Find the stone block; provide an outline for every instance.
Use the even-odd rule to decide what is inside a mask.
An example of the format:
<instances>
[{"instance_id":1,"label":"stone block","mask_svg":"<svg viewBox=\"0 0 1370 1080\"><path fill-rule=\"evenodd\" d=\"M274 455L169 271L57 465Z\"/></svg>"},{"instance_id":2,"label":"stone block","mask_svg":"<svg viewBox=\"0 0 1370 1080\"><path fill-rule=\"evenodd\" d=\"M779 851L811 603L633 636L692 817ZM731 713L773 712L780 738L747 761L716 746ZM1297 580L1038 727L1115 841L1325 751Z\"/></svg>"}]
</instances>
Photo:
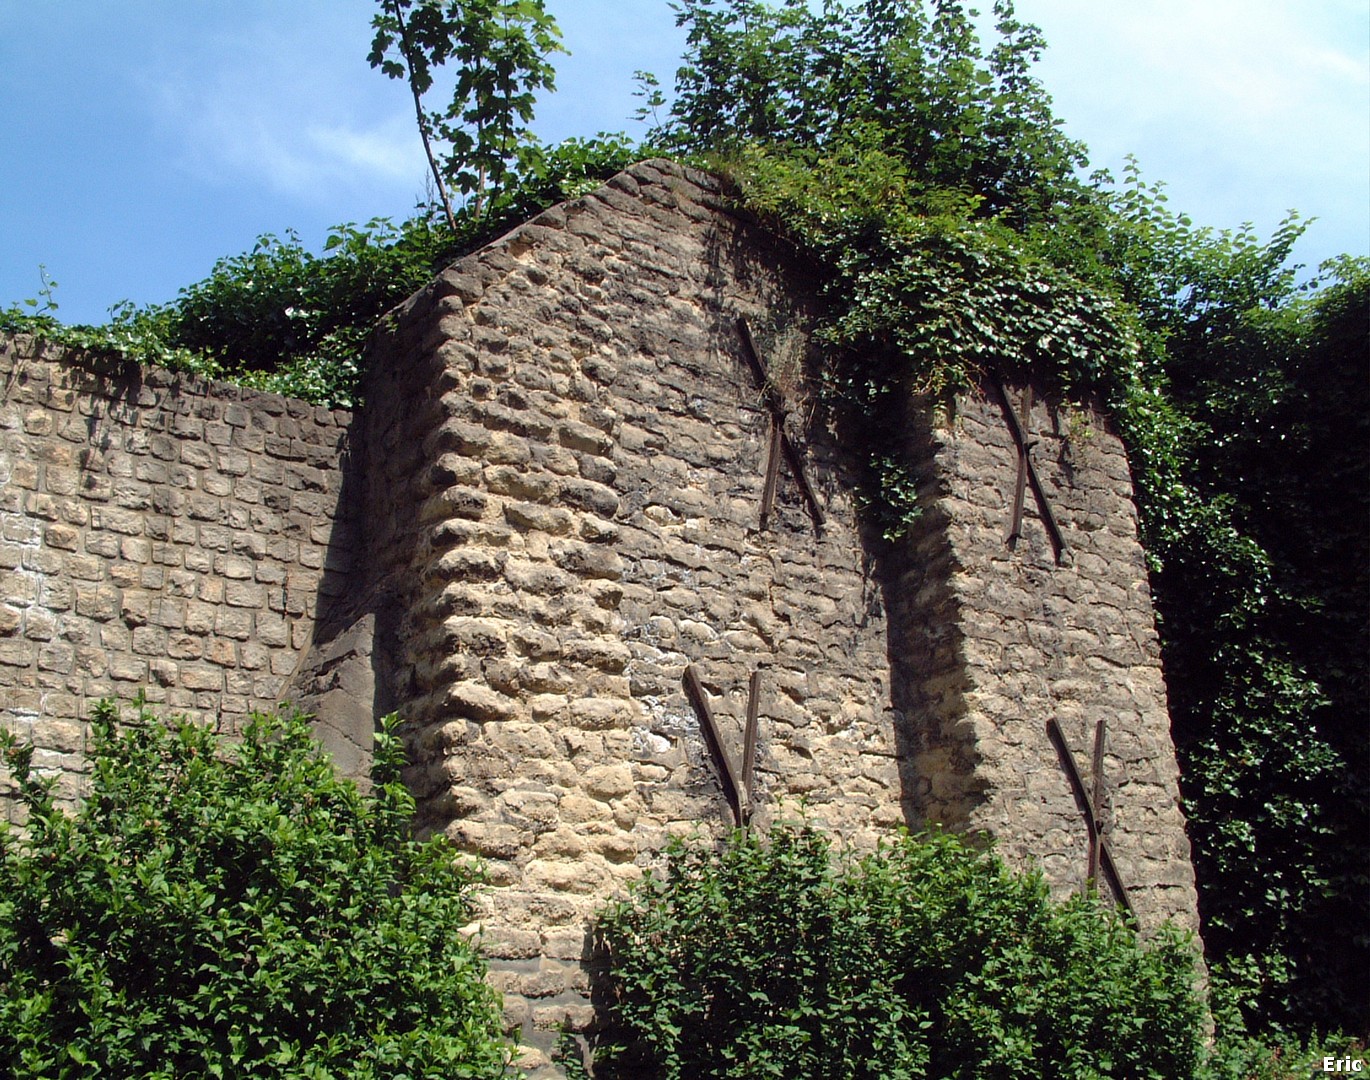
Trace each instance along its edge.
<instances>
[{"instance_id":1,"label":"stone block","mask_svg":"<svg viewBox=\"0 0 1370 1080\"><path fill-rule=\"evenodd\" d=\"M472 682L457 682L445 691L444 709L452 715L467 718L481 723L514 720L518 712L516 704L509 698L481 684Z\"/></svg>"},{"instance_id":2,"label":"stone block","mask_svg":"<svg viewBox=\"0 0 1370 1080\"><path fill-rule=\"evenodd\" d=\"M618 728L628 729L637 718L637 709L633 701L593 698L581 698L571 701L569 709L569 721L574 727L594 731Z\"/></svg>"},{"instance_id":3,"label":"stone block","mask_svg":"<svg viewBox=\"0 0 1370 1080\"><path fill-rule=\"evenodd\" d=\"M528 531L536 531L558 536L565 535L571 531L576 519L570 512L561 508L545 506L524 502L517 502L504 505L504 515L509 524L518 529Z\"/></svg>"}]
</instances>

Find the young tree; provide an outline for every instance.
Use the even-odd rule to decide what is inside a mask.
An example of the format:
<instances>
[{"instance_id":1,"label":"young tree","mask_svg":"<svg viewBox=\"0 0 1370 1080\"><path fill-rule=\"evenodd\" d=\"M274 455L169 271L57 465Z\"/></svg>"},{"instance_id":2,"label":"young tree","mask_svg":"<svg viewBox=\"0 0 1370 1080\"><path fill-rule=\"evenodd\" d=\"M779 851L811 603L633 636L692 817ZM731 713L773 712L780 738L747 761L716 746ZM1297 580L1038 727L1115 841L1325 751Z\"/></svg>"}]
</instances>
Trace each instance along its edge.
<instances>
[{"instance_id":1,"label":"young tree","mask_svg":"<svg viewBox=\"0 0 1370 1080\"><path fill-rule=\"evenodd\" d=\"M979 199L982 214L1010 214L1016 221L1040 217L1058 203L1082 197L1074 173L1085 162L1083 146L1064 137L1051 112L1050 99L1030 70L1045 44L1038 29L1016 20L1011 0L994 2L999 40L987 53L980 45L969 13L955 0L866 0L861 4L824 0L820 10L806 0L785 0L778 6L759 0L679 0L677 22L687 29L687 48L669 118L648 138L685 152L732 153L744 146L768 145L783 151L829 155L878 150L903 164L907 183L921 191L952 190Z\"/></svg>"},{"instance_id":2,"label":"young tree","mask_svg":"<svg viewBox=\"0 0 1370 1080\"><path fill-rule=\"evenodd\" d=\"M409 83L424 149L450 226L456 230L455 214L446 188L449 180L461 194L473 197L473 211L478 217L491 198L503 190L513 172L531 167L539 160L540 147L525 125L533 118L536 91L554 89L554 68L547 57L560 50L560 31L541 0L379 0L380 10L371 20L375 33L368 62L392 78L404 78ZM458 68L452 99L442 112L425 110L422 98L433 86L436 71L452 60ZM447 143L448 151L439 161L438 143Z\"/></svg>"}]
</instances>

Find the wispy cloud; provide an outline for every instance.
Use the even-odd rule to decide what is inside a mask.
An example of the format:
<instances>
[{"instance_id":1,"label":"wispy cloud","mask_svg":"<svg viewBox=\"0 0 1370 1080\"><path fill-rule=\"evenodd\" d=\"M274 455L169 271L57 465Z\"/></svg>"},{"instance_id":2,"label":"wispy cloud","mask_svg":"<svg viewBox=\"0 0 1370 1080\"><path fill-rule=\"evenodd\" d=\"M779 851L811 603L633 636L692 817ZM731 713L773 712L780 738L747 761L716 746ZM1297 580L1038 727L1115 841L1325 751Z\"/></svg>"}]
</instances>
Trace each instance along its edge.
<instances>
[{"instance_id":1,"label":"wispy cloud","mask_svg":"<svg viewBox=\"0 0 1370 1080\"><path fill-rule=\"evenodd\" d=\"M378 74L365 78L365 23L338 31L339 20L331 20L332 37L316 36L311 54L303 59L296 50L304 34L272 35L263 28L239 27L211 36L143 80L164 139L176 164L204 182L241 189L246 184L261 185L271 192L316 205L370 191L378 202L410 197L422 189L425 168L406 95Z\"/></svg>"},{"instance_id":2,"label":"wispy cloud","mask_svg":"<svg viewBox=\"0 0 1370 1080\"><path fill-rule=\"evenodd\" d=\"M1335 215L1344 222L1340 235L1309 233L1325 250L1307 255L1314 261L1337 250L1365 251L1370 234L1364 207L1370 199L1370 34L1364 0L1203 0L1129 0L1127 4L1079 0L1019 0L1019 15L1042 25L1050 46L1041 73L1071 131L1085 136L1096 162L1116 168L1126 153L1136 153L1150 178L1171 181L1172 202L1208 223L1230 226L1249 219L1268 230L1291 206L1313 215Z\"/></svg>"},{"instance_id":3,"label":"wispy cloud","mask_svg":"<svg viewBox=\"0 0 1370 1080\"><path fill-rule=\"evenodd\" d=\"M1119 111L1123 118L1183 118L1189 126L1219 130L1238 124L1241 135L1252 131L1270 136L1298 135L1296 130L1269 131L1269 122L1300 116L1313 120L1328 112L1362 127L1370 78L1365 41L1352 37L1341 50L1331 47L1310 32L1309 4L1284 0L1136 0L1126 4L1099 4L1093 0L1027 0L1019 6L1028 18L1040 18L1051 43L1044 69L1057 96L1079 107Z\"/></svg>"}]
</instances>

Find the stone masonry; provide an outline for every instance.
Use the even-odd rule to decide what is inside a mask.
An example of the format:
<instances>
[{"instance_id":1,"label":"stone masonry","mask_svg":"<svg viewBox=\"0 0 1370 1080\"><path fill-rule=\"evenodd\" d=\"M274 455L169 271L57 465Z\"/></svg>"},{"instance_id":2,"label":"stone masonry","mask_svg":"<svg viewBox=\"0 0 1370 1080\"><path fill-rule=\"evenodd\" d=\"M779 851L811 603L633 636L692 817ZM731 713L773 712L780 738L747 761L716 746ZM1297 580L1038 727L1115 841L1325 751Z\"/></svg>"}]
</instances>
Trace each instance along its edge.
<instances>
[{"instance_id":1,"label":"stone masonry","mask_svg":"<svg viewBox=\"0 0 1370 1080\"><path fill-rule=\"evenodd\" d=\"M903 437L924 510L910 537L893 547L862 533L850 442L808 394L812 284L784 246L730 209L715 179L665 162L646 162L459 261L387 318L373 341L364 411L348 415L156 372L88 372L15 344L0 355L0 647L0 716L45 747L45 764L78 777L82 722L93 699L142 687L171 706L233 717L286 693L318 712L325 741L348 770L360 771L376 714L396 708L406 721L420 826L487 860L493 884L481 916L482 940L532 1074L544 1073L558 1024L589 1025L587 938L592 912L642 874L669 835L732 827L719 764L681 681L691 667L737 762L752 672L760 672L755 822L799 810L861 847L897 826L934 822L992 834L1011 863L1037 862L1059 892L1083 887L1090 848L1084 796L1068 775L1068 757L1092 785L1093 734L1104 720L1099 809L1116 878L1145 929L1167 918L1198 925L1154 626L1123 447L1094 410L1038 397L1022 412L1023 385L962 396L949 411L911 401ZM1019 535L1006 543L1020 457L1008 411L1025 427L1043 501L1029 489ZM780 465L775 512L761 522L774 403L779 403L797 460ZM773 390L763 394L748 365L739 319L750 326ZM1045 505L1061 528L1061 552L1048 540ZM804 497L797 470L817 494L816 513Z\"/></svg>"},{"instance_id":2,"label":"stone masonry","mask_svg":"<svg viewBox=\"0 0 1370 1080\"><path fill-rule=\"evenodd\" d=\"M350 416L303 403L164 371L92 362L78 364L21 338L0 342L0 723L36 744L35 767L58 777L58 794L69 798L79 793L90 706L103 697L128 700L141 690L152 703L235 728L251 710L275 707L313 638L316 615L343 586L354 539L346 510L340 507Z\"/></svg>"},{"instance_id":3,"label":"stone masonry","mask_svg":"<svg viewBox=\"0 0 1370 1080\"><path fill-rule=\"evenodd\" d=\"M1195 903L1153 623L1123 447L1093 411L1040 401L1024 421L1037 443L1030 451L1067 543L1058 565L1030 494L1020 540L1005 545L1018 451L996 394L967 395L948 417L911 405L906 450L926 507L915 536L891 553L863 537L853 502L853 461L805 396L809 282L773 238L730 213L713 179L656 161L632 169L589 197L549 211L451 268L396 313L376 342L365 416L367 565L384 608L400 612L388 639L388 695L410 722L420 822L488 860L497 887L482 925L499 984L538 1065L556 1024L589 1022L583 961L589 913L639 875L669 834L732 825L718 772L681 681L692 665L737 756L751 671L761 670L758 821L799 804L845 839L866 846L894 825L933 821L993 833L1012 862L1037 861L1060 890L1082 887L1088 865L1087 821L1045 725L1053 717L1088 777L1094 721L1106 720L1102 808L1118 877L1145 927L1168 917L1196 926ZM778 511L768 530L759 527L771 416L745 362L737 318L746 318L791 410L793 434L825 519L818 530L790 470L781 469Z\"/></svg>"}]
</instances>

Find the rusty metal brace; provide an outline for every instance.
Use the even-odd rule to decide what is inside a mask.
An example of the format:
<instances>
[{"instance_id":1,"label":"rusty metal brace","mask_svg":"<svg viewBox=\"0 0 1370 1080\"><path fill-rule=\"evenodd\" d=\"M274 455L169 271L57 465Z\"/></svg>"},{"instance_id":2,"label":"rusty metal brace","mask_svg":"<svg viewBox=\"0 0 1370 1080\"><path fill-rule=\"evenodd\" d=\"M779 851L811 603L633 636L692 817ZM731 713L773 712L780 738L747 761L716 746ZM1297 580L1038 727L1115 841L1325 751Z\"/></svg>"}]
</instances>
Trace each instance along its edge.
<instances>
[{"instance_id":1,"label":"rusty metal brace","mask_svg":"<svg viewBox=\"0 0 1370 1080\"><path fill-rule=\"evenodd\" d=\"M744 347L744 356L757 387L771 415L770 445L765 486L763 492L760 526L763 531L767 528L773 510L780 459L783 457L800 490L817 531L821 531L825 523L825 518L817 497L807 478L802 457L785 429L786 408L782 399L770 382L746 319L738 316L737 328Z\"/></svg>"},{"instance_id":2,"label":"rusty metal brace","mask_svg":"<svg viewBox=\"0 0 1370 1080\"><path fill-rule=\"evenodd\" d=\"M1096 882L1101 869L1118 903L1135 919L1135 913L1104 835L1101 804L1102 792L1103 720L1097 722L1094 754L1093 797L1086 785L1062 731L1056 720L1052 717L1046 724L1048 734L1069 777L1075 796L1084 809L1090 844L1090 882Z\"/></svg>"},{"instance_id":3,"label":"rusty metal brace","mask_svg":"<svg viewBox=\"0 0 1370 1080\"><path fill-rule=\"evenodd\" d=\"M1013 406L1001 377L995 374L994 383L1001 400L1007 421L1018 450L1018 468L1012 517L1005 541L1011 549L1020 537L1025 488L1030 486L1053 547L1054 560L1060 564L1066 546L1064 537L1047 498L1044 488L1033 463L1030 451L1036 445L1035 440L1030 440ZM1029 387L1023 394L1030 423L1031 391Z\"/></svg>"},{"instance_id":4,"label":"rusty metal brace","mask_svg":"<svg viewBox=\"0 0 1370 1080\"><path fill-rule=\"evenodd\" d=\"M709 707L706 693L694 665L687 665L683 677L684 689L698 717L708 750L718 766L719 778L737 826L745 829L749 824L754 804L754 777L758 727L761 671L754 671L750 677L747 713L743 739L743 757L740 775L729 752L721 730Z\"/></svg>"}]
</instances>

